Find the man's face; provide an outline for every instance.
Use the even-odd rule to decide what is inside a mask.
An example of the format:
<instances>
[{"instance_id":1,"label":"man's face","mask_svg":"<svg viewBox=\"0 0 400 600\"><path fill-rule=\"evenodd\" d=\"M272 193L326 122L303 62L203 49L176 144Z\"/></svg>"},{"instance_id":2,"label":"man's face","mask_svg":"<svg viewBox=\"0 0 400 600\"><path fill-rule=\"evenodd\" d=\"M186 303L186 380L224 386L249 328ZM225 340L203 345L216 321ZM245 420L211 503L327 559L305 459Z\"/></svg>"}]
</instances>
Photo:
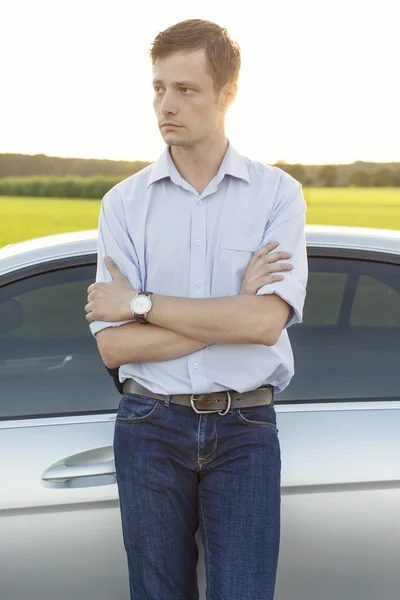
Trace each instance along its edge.
<instances>
[{"instance_id":1,"label":"man's face","mask_svg":"<svg viewBox=\"0 0 400 600\"><path fill-rule=\"evenodd\" d=\"M224 93L216 94L213 84L213 79L206 69L207 62L205 50L199 50L189 53L175 53L165 58L156 60L153 66L153 79L154 97L153 104L161 133L166 144L170 146L176 146L193 147L199 143L213 136L223 123L224 108L221 102ZM173 123L176 127L168 126L167 123Z\"/></svg>"}]
</instances>

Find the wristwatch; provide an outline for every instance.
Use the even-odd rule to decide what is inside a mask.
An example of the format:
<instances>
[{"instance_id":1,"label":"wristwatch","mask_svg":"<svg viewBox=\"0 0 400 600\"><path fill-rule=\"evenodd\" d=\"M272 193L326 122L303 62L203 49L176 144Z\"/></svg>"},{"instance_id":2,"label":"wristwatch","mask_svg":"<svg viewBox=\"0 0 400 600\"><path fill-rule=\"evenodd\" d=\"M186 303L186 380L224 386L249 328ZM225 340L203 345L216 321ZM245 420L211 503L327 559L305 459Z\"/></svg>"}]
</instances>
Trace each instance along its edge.
<instances>
[{"instance_id":1,"label":"wristwatch","mask_svg":"<svg viewBox=\"0 0 400 600\"><path fill-rule=\"evenodd\" d=\"M148 324L147 315L152 307L152 301L150 296L154 293L153 292L145 291L139 291L130 302L130 306L134 316L137 321L144 324Z\"/></svg>"}]
</instances>

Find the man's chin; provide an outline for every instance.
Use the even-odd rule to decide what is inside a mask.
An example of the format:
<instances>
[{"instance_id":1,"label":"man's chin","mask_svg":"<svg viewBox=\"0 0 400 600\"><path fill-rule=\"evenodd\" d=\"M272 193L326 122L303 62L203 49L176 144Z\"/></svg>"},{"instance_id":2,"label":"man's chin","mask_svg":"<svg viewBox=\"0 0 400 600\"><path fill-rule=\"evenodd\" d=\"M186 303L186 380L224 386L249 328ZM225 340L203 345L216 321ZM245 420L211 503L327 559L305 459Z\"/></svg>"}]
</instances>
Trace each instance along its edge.
<instances>
[{"instance_id":1,"label":"man's chin","mask_svg":"<svg viewBox=\"0 0 400 600\"><path fill-rule=\"evenodd\" d=\"M176 135L167 134L166 136L164 133L163 138L165 142L168 146L184 146L188 145L188 141L181 137Z\"/></svg>"}]
</instances>

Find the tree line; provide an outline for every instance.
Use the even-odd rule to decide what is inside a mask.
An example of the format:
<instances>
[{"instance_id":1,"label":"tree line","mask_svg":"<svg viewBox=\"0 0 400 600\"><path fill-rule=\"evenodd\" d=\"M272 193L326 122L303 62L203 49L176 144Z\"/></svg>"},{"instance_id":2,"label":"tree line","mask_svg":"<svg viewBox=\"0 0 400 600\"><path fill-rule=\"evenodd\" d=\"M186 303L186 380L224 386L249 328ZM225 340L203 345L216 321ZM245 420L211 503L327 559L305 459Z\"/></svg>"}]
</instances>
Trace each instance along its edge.
<instances>
[{"instance_id":1,"label":"tree line","mask_svg":"<svg viewBox=\"0 0 400 600\"><path fill-rule=\"evenodd\" d=\"M32 155L5 153L0 155L0 195L20 195L101 198L113 185L139 171L152 163L145 161L119 161L107 159L92 159L53 157L42 154ZM274 165L287 172L307 187L345 187L349 186L366 187L393 187L400 186L400 163L377 163L358 161L351 164L327 165L315 165L291 164L279 159Z\"/></svg>"},{"instance_id":2,"label":"tree line","mask_svg":"<svg viewBox=\"0 0 400 600\"><path fill-rule=\"evenodd\" d=\"M359 161L351 164L335 165L313 165L289 164L284 161L278 161L275 165L290 174L305 186L310 187L395 187L400 186L400 163L370 163Z\"/></svg>"}]
</instances>

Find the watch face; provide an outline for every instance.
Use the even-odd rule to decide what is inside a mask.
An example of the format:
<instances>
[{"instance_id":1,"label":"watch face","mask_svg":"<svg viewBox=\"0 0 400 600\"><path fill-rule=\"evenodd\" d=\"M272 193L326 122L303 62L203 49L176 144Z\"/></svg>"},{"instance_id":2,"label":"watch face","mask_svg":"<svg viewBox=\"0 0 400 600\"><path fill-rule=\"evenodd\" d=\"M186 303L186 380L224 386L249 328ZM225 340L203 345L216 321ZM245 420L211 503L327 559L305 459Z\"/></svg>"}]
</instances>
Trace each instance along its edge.
<instances>
[{"instance_id":1,"label":"watch face","mask_svg":"<svg viewBox=\"0 0 400 600\"><path fill-rule=\"evenodd\" d=\"M143 315L148 312L148 311L151 307L151 299L147 296L138 295L133 301L132 304L132 308L135 313L141 315Z\"/></svg>"}]
</instances>

